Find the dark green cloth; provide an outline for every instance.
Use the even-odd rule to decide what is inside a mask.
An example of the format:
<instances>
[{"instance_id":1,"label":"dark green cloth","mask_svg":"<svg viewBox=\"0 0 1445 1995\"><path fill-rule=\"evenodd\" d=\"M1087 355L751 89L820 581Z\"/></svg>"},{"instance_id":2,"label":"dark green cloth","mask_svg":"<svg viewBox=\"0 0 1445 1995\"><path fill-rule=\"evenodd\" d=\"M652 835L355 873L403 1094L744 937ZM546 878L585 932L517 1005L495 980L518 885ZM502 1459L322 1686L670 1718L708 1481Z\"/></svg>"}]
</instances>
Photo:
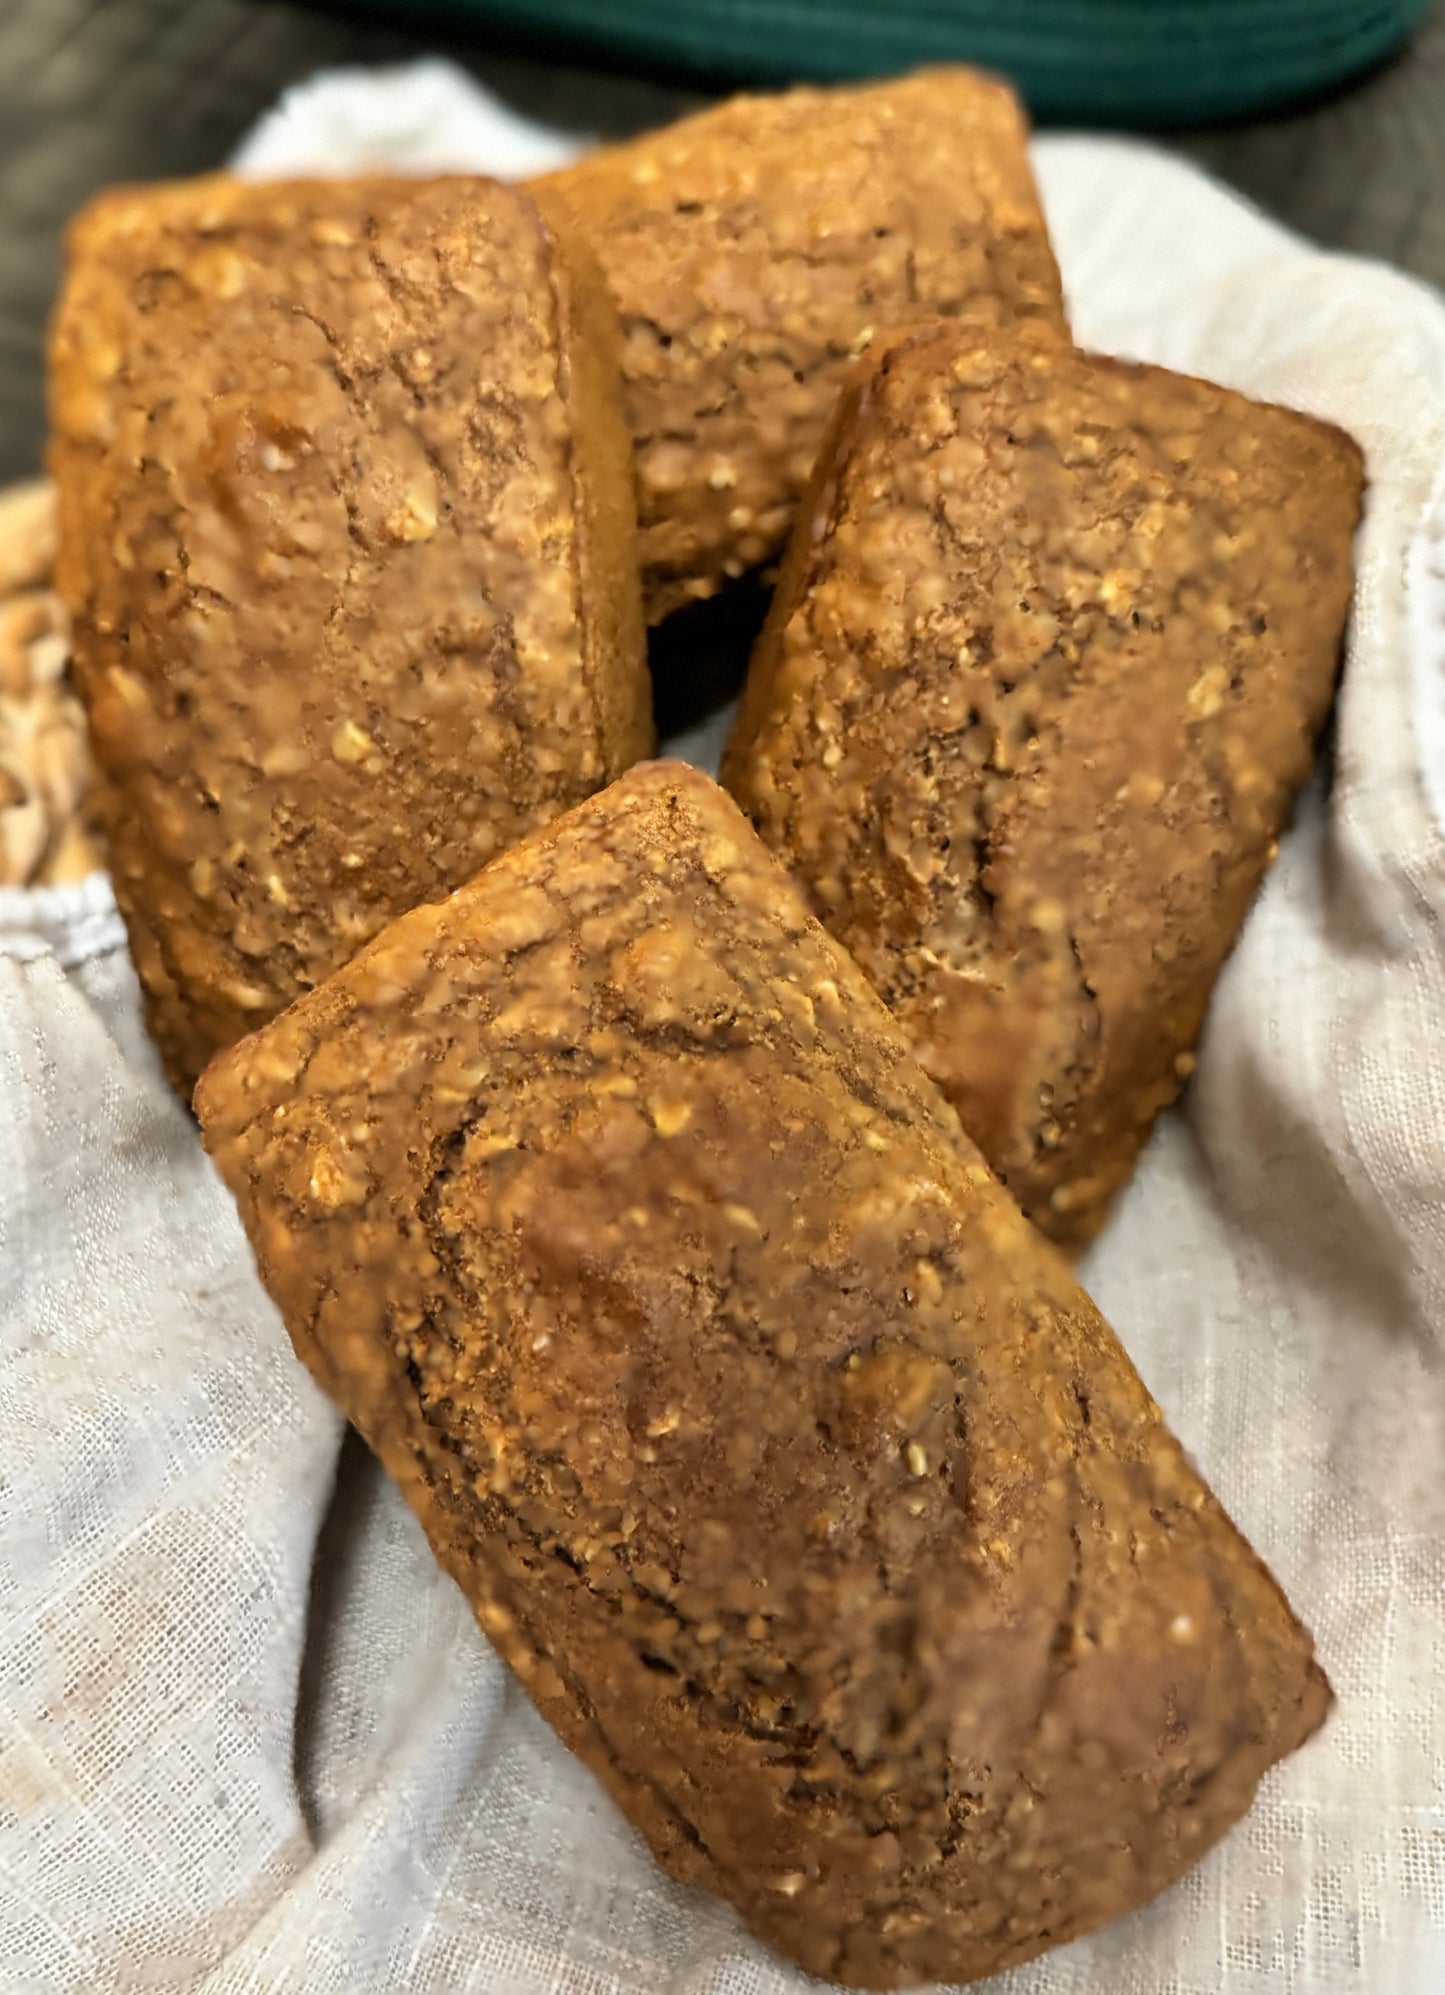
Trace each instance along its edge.
<instances>
[{"instance_id":1,"label":"dark green cloth","mask_svg":"<svg viewBox=\"0 0 1445 1995\"><path fill-rule=\"evenodd\" d=\"M1216 121L1322 91L1386 54L1425 11L1429 0L371 0L395 14L469 16L586 39L629 54L750 80L831 79L888 74L929 61L965 60L1005 73L1019 86L1037 117L1130 125Z\"/></svg>"}]
</instances>

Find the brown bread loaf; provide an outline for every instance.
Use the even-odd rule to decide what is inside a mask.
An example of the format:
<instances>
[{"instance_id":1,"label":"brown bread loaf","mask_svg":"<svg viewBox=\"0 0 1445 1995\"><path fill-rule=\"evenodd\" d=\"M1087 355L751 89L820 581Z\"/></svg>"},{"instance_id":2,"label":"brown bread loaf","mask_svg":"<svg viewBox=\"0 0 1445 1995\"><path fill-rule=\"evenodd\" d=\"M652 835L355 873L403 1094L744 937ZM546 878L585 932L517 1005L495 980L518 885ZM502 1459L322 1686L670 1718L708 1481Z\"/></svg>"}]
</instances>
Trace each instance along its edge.
<instances>
[{"instance_id":1,"label":"brown bread loaf","mask_svg":"<svg viewBox=\"0 0 1445 1995\"><path fill-rule=\"evenodd\" d=\"M1059 278L1027 160L1025 119L1005 84L954 66L868 87L739 98L624 146L606 149L538 185L576 214L601 261L621 315L626 412L635 444L645 604L652 621L781 550L848 363L874 330L929 313L1065 329Z\"/></svg>"},{"instance_id":2,"label":"brown bread loaf","mask_svg":"<svg viewBox=\"0 0 1445 1995\"><path fill-rule=\"evenodd\" d=\"M329 982L213 1064L197 1091L197 1113L300 1354L378 1452L533 1701L600 1777L673 1874L723 1893L765 1939L812 1971L868 1987L985 1975L1128 1911L1176 1879L1247 1807L1262 1772L1321 1722L1329 1691L1282 1593L1193 1471L1100 1315L982 1164L891 1018L720 789L682 764L648 764L501 858L449 901L403 917Z\"/></svg>"},{"instance_id":3,"label":"brown bread loaf","mask_svg":"<svg viewBox=\"0 0 1445 1995\"><path fill-rule=\"evenodd\" d=\"M595 268L575 245L561 246L524 193L475 179L245 186L219 179L106 194L75 224L53 347L54 468L60 491L60 588L74 619L75 664L102 782L97 804L154 1034L174 1082L187 1091L207 1059L344 961L398 911L449 892L501 848L611 779L651 744L628 449L617 408L616 323Z\"/></svg>"},{"instance_id":4,"label":"brown bread loaf","mask_svg":"<svg viewBox=\"0 0 1445 1995\"><path fill-rule=\"evenodd\" d=\"M846 394L787 560L724 764L724 780L889 1004L986 1157L1039 1226L1074 1245L1096 1230L1159 1110L1183 1084L1211 988L1271 856L1331 700L1352 586L1351 545L1362 489L1360 451L1338 429L1188 377L936 324L867 357Z\"/></svg>"}]
</instances>

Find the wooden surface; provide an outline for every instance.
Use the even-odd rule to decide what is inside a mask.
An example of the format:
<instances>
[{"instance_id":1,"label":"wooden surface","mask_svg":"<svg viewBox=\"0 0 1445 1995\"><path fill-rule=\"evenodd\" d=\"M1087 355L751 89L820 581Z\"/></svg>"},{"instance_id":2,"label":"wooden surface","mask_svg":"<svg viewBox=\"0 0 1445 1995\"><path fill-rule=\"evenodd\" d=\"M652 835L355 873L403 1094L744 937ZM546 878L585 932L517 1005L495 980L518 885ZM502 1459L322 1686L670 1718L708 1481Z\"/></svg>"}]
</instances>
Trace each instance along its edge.
<instances>
[{"instance_id":1,"label":"wooden surface","mask_svg":"<svg viewBox=\"0 0 1445 1995\"><path fill-rule=\"evenodd\" d=\"M110 181L190 173L215 165L285 85L329 64L396 61L431 48L452 55L525 112L612 136L661 122L727 86L627 74L573 49L544 52L495 34L458 41L443 31L417 34L271 0L0 0L0 482L26 475L39 463L43 437L41 354L44 322L56 280L58 236L66 218L94 189ZM1390 63L1329 101L1240 127L1165 138L1289 223L1322 242L1388 258L1445 286L1445 0L1439 0L1411 45Z\"/></svg>"}]
</instances>

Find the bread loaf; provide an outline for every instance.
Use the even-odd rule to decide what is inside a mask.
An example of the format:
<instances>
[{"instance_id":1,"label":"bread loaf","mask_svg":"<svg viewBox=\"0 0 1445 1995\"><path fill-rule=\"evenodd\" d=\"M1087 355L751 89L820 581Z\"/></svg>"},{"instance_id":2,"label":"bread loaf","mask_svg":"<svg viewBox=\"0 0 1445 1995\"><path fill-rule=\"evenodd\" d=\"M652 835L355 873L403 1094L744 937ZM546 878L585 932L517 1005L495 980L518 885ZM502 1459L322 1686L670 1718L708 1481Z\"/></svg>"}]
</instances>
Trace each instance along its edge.
<instances>
[{"instance_id":1,"label":"bread loaf","mask_svg":"<svg viewBox=\"0 0 1445 1995\"><path fill-rule=\"evenodd\" d=\"M60 490L60 588L74 619L75 666L100 771L99 812L153 1032L174 1081L187 1092L207 1058L325 976L403 908L444 895L510 842L609 780L650 745L650 711L638 598L629 457L617 407L615 319L583 246L560 243L525 193L476 179L243 185L221 179L106 194L75 223L53 346L54 469Z\"/></svg>"},{"instance_id":2,"label":"bread loaf","mask_svg":"<svg viewBox=\"0 0 1445 1995\"><path fill-rule=\"evenodd\" d=\"M1182 1454L1107 1325L973 1151L890 1016L717 786L682 764L648 764L499 859L449 901L402 917L345 969L210 1067L196 1094L198 1115L300 1355L376 1449L526 1691L678 1876L724 1894L762 1937L811 1971L870 1988L990 1974L1125 1912L1175 1880L1246 1809L1262 1772L1321 1722L1329 1692L1283 1595Z\"/></svg>"},{"instance_id":3,"label":"bread loaf","mask_svg":"<svg viewBox=\"0 0 1445 1995\"><path fill-rule=\"evenodd\" d=\"M888 1003L982 1151L1038 1225L1072 1245L1094 1232L1160 1109L1182 1086L1211 989L1276 845L1332 697L1352 585L1351 548L1363 484L1359 449L1336 428L1190 378L956 326L932 325L862 361L828 442L753 664L723 770L728 786Z\"/></svg>"},{"instance_id":4,"label":"bread loaf","mask_svg":"<svg viewBox=\"0 0 1445 1995\"><path fill-rule=\"evenodd\" d=\"M621 316L626 409L635 447L645 603L650 621L776 555L784 543L848 363L874 331L928 312L1063 331L1060 283L1027 159L1025 123L1015 96L1000 81L952 66L869 87L738 98L626 145L602 150L539 185L576 216L597 250Z\"/></svg>"}]
</instances>

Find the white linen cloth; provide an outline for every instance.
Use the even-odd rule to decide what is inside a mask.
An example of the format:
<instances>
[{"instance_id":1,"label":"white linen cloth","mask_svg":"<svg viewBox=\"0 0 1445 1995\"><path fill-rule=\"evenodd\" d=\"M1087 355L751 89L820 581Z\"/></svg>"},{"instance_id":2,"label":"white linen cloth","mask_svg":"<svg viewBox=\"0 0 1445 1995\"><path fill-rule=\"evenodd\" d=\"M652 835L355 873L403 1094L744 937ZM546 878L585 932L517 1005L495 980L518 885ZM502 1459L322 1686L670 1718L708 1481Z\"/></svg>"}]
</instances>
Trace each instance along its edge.
<instances>
[{"instance_id":1,"label":"white linen cloth","mask_svg":"<svg viewBox=\"0 0 1445 1995\"><path fill-rule=\"evenodd\" d=\"M165 1089L138 1025L134 980L103 878L80 888L0 895L0 1987L7 1995L67 1989L465 1995L776 1995L805 1985L710 1899L674 1886L507 1679L395 1494L297 1366L187 1114ZM1085 1276L1187 1445L1316 1632L1339 1702L1323 1734L1269 1779L1250 1817L1187 1881L1139 1915L996 1983L1010 1995L1430 1995L1445 1988L1445 372L1445 306L1415 282L1305 247L1181 164L1119 142L1049 137L1035 154L1080 339L1192 370L1342 421L1366 445L1372 482L1333 764L1308 794L1217 992L1187 1101L1163 1121ZM245 149L251 171L382 162L502 170L556 157L555 135L523 135L456 74L431 66L382 79L340 78L294 93Z\"/></svg>"}]
</instances>

